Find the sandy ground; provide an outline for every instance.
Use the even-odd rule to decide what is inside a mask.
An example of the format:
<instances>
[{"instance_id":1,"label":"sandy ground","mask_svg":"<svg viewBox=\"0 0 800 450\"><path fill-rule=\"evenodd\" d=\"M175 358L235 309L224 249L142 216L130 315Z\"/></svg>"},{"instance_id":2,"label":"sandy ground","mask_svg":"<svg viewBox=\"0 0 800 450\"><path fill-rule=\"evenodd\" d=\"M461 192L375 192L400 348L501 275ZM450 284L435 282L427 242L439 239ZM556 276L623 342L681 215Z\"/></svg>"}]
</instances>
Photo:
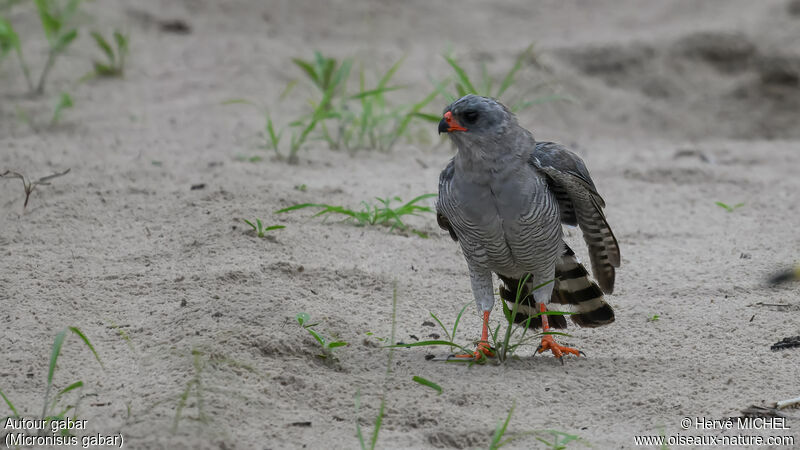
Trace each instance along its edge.
<instances>
[{"instance_id":1,"label":"sandy ground","mask_svg":"<svg viewBox=\"0 0 800 450\"><path fill-rule=\"evenodd\" d=\"M55 69L46 98L29 99L13 59L0 66L0 167L37 177L68 168L72 172L35 191L24 214L20 182L0 179L0 387L25 418L39 417L53 339L64 326L79 326L93 342L103 362L103 369L73 335L67 338L53 383L60 389L79 379L85 383L77 416L88 420L88 434L123 434L127 448L357 448L356 420L369 434L382 397L386 406L378 448L487 448L496 424L516 403L509 434L552 429L578 436L596 448L632 448L636 435L792 436L800 446L800 413L787 411L789 430L683 430L682 417L720 419L740 415L740 409L799 396L800 350L769 351L771 343L800 333L798 287L766 288L765 277L797 260L800 168L800 8L781 1L514 1L491 5L487 2L283 2L190 0L168 2L99 2L87 5L86 27L128 30L133 48L125 80L101 80L75 85L97 50L85 35ZM406 199L436 190L438 173L453 153L431 133L431 144L404 144L387 154L366 151L352 157L312 141L296 167L272 160L257 147L262 118L244 107L220 106L225 99L245 97L269 103L298 72L290 57L309 57L314 48L338 57L354 56L382 70L406 54L397 76L411 102L431 91L430 80L451 74L440 54L450 47L472 69L482 60L499 75L530 42L536 43L536 59L526 62L517 87L542 85L575 101L546 103L520 113L519 121L541 139L566 143L582 155L608 205L607 214L624 256L610 303L616 308L616 323L598 330L569 328L570 341L589 356L565 363L527 351L505 365L464 366L425 360L431 348L398 349L390 358L378 339L392 334L392 283L397 285L396 340L410 342L440 332L426 324L432 311L449 324L471 296L465 263L457 245L427 215L410 221L430 239L312 218L308 212L274 215L278 208L313 201L355 206L363 199L398 195ZM54 93L69 88L77 104L56 128L34 132L15 117L17 106L47 117ZM310 313L320 331L348 342L332 363L316 358L315 342L293 320L297 312ZM8 14L26 40L30 63L39 70L43 45L35 15L23 4ZM257 239L239 219L256 217L285 226L270 239ZM187 36L159 31L152 18L185 20L193 29ZM458 332L466 343L479 336L479 318L471 306ZM526 434L508 446L520 449L545 445ZM442 395L411 381L418 375L442 385ZM731 214L713 204L746 204ZM236 159L257 154L267 157L257 164ZM288 117L301 107L289 100L283 107ZM447 103L442 97L428 111L436 113ZM583 250L577 230L568 239Z\"/></svg>"}]
</instances>

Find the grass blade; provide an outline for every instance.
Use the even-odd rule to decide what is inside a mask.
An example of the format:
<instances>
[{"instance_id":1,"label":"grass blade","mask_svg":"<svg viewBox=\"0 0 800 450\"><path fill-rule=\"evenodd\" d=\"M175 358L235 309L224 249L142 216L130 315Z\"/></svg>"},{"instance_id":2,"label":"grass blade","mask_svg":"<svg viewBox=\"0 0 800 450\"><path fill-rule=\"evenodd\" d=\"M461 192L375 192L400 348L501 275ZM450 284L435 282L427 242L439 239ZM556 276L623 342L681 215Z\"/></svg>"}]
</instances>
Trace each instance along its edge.
<instances>
[{"instance_id":1,"label":"grass blade","mask_svg":"<svg viewBox=\"0 0 800 450\"><path fill-rule=\"evenodd\" d=\"M370 444L370 449L374 450L378 439L379 433L382 423L384 413L385 405L385 401L382 397L378 414L376 418Z\"/></svg>"},{"instance_id":2,"label":"grass blade","mask_svg":"<svg viewBox=\"0 0 800 450\"><path fill-rule=\"evenodd\" d=\"M389 87L380 87L370 90L363 91L353 95L347 98L352 100L363 99L369 97L381 95L386 92L388 92L406 88L406 86L393 86Z\"/></svg>"},{"instance_id":3,"label":"grass blade","mask_svg":"<svg viewBox=\"0 0 800 450\"><path fill-rule=\"evenodd\" d=\"M319 77L314 67L309 63L305 61L298 58L293 58L292 60L311 80L315 85L319 87L321 86Z\"/></svg>"},{"instance_id":4,"label":"grass blade","mask_svg":"<svg viewBox=\"0 0 800 450\"><path fill-rule=\"evenodd\" d=\"M53 47L53 51L57 53L63 52L74 40L77 37L78 33L77 29L73 29L61 36L60 36Z\"/></svg>"},{"instance_id":5,"label":"grass blade","mask_svg":"<svg viewBox=\"0 0 800 450\"><path fill-rule=\"evenodd\" d=\"M430 340L428 341L421 341L413 343L396 344L388 346L383 346L383 348L402 348L406 347L429 346L446 346L451 347L455 346L466 353L473 353L473 351L453 342L446 341L442 340Z\"/></svg>"},{"instance_id":6,"label":"grass blade","mask_svg":"<svg viewBox=\"0 0 800 450\"><path fill-rule=\"evenodd\" d=\"M521 69L524 59L528 57L532 51L533 47L533 44L531 44L518 56L513 66L506 75L506 76L501 83L500 87L495 97L499 98L513 83L515 74Z\"/></svg>"},{"instance_id":7,"label":"grass blade","mask_svg":"<svg viewBox=\"0 0 800 450\"><path fill-rule=\"evenodd\" d=\"M438 395L441 395L443 391L441 387L437 384L433 382L422 377L416 376L412 376L412 380L422 385L430 388L436 391L437 391Z\"/></svg>"},{"instance_id":8,"label":"grass blade","mask_svg":"<svg viewBox=\"0 0 800 450\"><path fill-rule=\"evenodd\" d=\"M501 441L506 431L512 415L515 408L515 400L504 422L498 424L495 430L492 440L490 444L490 450L494 450L499 448L505 443L501 442Z\"/></svg>"},{"instance_id":9,"label":"grass blade","mask_svg":"<svg viewBox=\"0 0 800 450\"><path fill-rule=\"evenodd\" d=\"M449 56L445 55L445 58L448 63L453 69L455 71L459 81L466 93L476 93L478 92L470 80L464 69L459 65L455 59Z\"/></svg>"},{"instance_id":10,"label":"grass blade","mask_svg":"<svg viewBox=\"0 0 800 450\"><path fill-rule=\"evenodd\" d=\"M88 339L81 330L73 326L68 327L68 329L78 336L86 345L91 351L102 368L105 368L97 353L95 349Z\"/></svg>"},{"instance_id":11,"label":"grass blade","mask_svg":"<svg viewBox=\"0 0 800 450\"><path fill-rule=\"evenodd\" d=\"M3 392L4 391L0 390L0 396L3 398L7 405L11 410L14 414L13 418L14 417L20 417L20 416L13 404L7 397Z\"/></svg>"},{"instance_id":12,"label":"grass blade","mask_svg":"<svg viewBox=\"0 0 800 450\"><path fill-rule=\"evenodd\" d=\"M116 60L115 55L110 44L106 41L104 37L97 32L93 31L89 33L95 41L98 46L106 55L112 66L113 66Z\"/></svg>"},{"instance_id":13,"label":"grass blade","mask_svg":"<svg viewBox=\"0 0 800 450\"><path fill-rule=\"evenodd\" d=\"M429 312L432 318L436 321L443 331L450 342L454 340L451 336L447 329L443 324L438 318L436 315L431 312Z\"/></svg>"},{"instance_id":14,"label":"grass blade","mask_svg":"<svg viewBox=\"0 0 800 450\"><path fill-rule=\"evenodd\" d=\"M459 323L463 314L468 306L472 304L472 301L468 301L462 308L457 316L453 326L453 329L451 337L451 341L454 341Z\"/></svg>"},{"instance_id":15,"label":"grass blade","mask_svg":"<svg viewBox=\"0 0 800 450\"><path fill-rule=\"evenodd\" d=\"M53 115L51 119L51 126L59 122L62 114L63 110L68 109L73 107L74 105L73 101L71 97L68 93L62 93L56 106Z\"/></svg>"}]
</instances>

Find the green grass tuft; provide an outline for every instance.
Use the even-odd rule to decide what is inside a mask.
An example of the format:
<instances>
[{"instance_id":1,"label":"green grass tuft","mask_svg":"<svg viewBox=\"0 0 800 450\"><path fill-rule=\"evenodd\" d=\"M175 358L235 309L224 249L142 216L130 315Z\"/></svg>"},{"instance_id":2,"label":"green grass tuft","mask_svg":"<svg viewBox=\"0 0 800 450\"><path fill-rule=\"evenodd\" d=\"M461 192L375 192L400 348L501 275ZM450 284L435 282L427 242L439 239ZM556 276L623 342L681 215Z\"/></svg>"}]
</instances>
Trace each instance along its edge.
<instances>
[{"instance_id":1,"label":"green grass tuft","mask_svg":"<svg viewBox=\"0 0 800 450\"><path fill-rule=\"evenodd\" d=\"M733 212L739 208L744 206L746 204L744 203L738 203L732 206L722 202L718 201L714 203L720 207L724 209L729 213Z\"/></svg>"},{"instance_id":2,"label":"green grass tuft","mask_svg":"<svg viewBox=\"0 0 800 450\"><path fill-rule=\"evenodd\" d=\"M516 76L524 66L525 61L533 57L533 43L519 54L512 65L501 80L491 76L485 64L481 68L481 79L470 77L466 70L453 55L446 54L442 56L455 73L453 81L455 94L448 94L448 101L453 101L468 94L472 94L499 99L515 84ZM549 95L541 96L525 101L526 94L516 95L517 99L513 102L506 102L514 113L531 107L535 105L560 100L571 100L566 97L558 95Z\"/></svg>"},{"instance_id":3,"label":"green grass tuft","mask_svg":"<svg viewBox=\"0 0 800 450\"><path fill-rule=\"evenodd\" d=\"M515 301L510 307L505 301L501 300L505 319L505 329L501 337L500 329L503 324L499 322L493 331L490 327L490 337L499 362L505 362L512 358L521 347L528 346L537 346L542 336L549 335L571 336L565 333L551 331L543 332L528 333L531 320L542 315L565 315L573 314L569 312L549 311L538 313L519 325L515 323L518 307L522 299L522 287L527 280L527 276L520 284L517 291ZM457 317L451 334L436 315L430 314L442 329L449 340L433 340L387 346L387 348L429 346L451 346L451 352L454 346L464 354L470 354L474 352L468 348L468 344L460 344L455 341L455 334L458 324L465 309L469 304L462 308ZM480 363L485 363L489 360L484 356L477 361L469 358L449 359L453 362ZM551 280L535 287L532 291L554 281Z\"/></svg>"},{"instance_id":4,"label":"green grass tuft","mask_svg":"<svg viewBox=\"0 0 800 450\"><path fill-rule=\"evenodd\" d=\"M84 397L82 393L83 381L77 381L72 383L60 390L51 398L51 394L54 386L54 380L57 370L57 365L65 339L69 333L76 335L87 346L103 369L105 368L96 350L88 338L78 327L68 326L56 335L52 346L47 376L47 385L43 400L41 419L46 421L57 420L63 420L69 412L71 417L75 419L80 402ZM22 417L17 409L5 393L0 390L0 395L14 415L7 417ZM62 398L73 391L77 391L77 398L73 400L67 405L59 408Z\"/></svg>"},{"instance_id":5,"label":"green grass tuft","mask_svg":"<svg viewBox=\"0 0 800 450\"><path fill-rule=\"evenodd\" d=\"M346 208L342 206L316 203L307 203L299 204L278 210L276 213L283 213L308 208L321 208L313 217L323 216L329 214L337 214L346 216L344 220L354 221L357 226L376 225L389 226L391 230L399 229L411 231L421 237L426 238L427 234L409 227L403 222L402 217L419 215L423 213L434 213L432 207L416 205L421 201L435 196L438 194L422 194L396 208L389 207L392 201L403 202L399 197L387 198L375 198L380 203L370 205L362 200L362 209L358 211Z\"/></svg>"},{"instance_id":6,"label":"green grass tuft","mask_svg":"<svg viewBox=\"0 0 800 450\"><path fill-rule=\"evenodd\" d=\"M257 218L255 224L250 221L246 219L242 219L244 223L250 226L256 233L259 238L265 237L265 233L270 231L287 228L282 225L275 225L264 227L261 220Z\"/></svg>"},{"instance_id":7,"label":"green grass tuft","mask_svg":"<svg viewBox=\"0 0 800 450\"><path fill-rule=\"evenodd\" d=\"M321 358L333 358L332 350L336 348L348 345L347 342L341 341L335 341L331 339L327 339L320 333L313 328L319 323L310 323L310 315L304 312L300 313L296 314L296 319L300 326L304 329L319 343L322 353L318 355Z\"/></svg>"},{"instance_id":8,"label":"green grass tuft","mask_svg":"<svg viewBox=\"0 0 800 450\"><path fill-rule=\"evenodd\" d=\"M124 74L125 64L129 50L129 46L128 37L118 31L114 31L112 35L115 46L112 46L106 38L96 31L92 31L90 34L99 49L105 57L106 60L102 62L97 60L93 60L93 71L82 78L84 79L98 77L122 77Z\"/></svg>"}]
</instances>

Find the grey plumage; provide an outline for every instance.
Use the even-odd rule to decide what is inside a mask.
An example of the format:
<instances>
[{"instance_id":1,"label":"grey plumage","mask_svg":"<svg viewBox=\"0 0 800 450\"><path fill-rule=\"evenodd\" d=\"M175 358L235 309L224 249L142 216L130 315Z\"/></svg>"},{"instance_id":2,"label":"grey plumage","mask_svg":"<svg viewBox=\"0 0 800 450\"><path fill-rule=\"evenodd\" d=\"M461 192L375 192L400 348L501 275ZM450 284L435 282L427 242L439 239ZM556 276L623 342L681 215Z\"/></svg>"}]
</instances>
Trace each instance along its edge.
<instances>
[{"instance_id":1,"label":"grey plumage","mask_svg":"<svg viewBox=\"0 0 800 450\"><path fill-rule=\"evenodd\" d=\"M530 273L530 279L523 289L522 315L517 320L522 322L538 312L537 304L554 304L572 305L576 313L569 317L580 326L597 326L613 322L614 312L602 296L613 291L616 267L620 265L619 247L602 211L605 203L599 194L582 160L563 146L548 142L536 142L532 134L520 126L509 109L492 99L469 95L458 100L446 108L439 132L446 130L459 150L440 175L437 205L437 222L460 244L468 266L475 300L482 311L490 311L494 303L492 273L497 274L504 283L499 292L505 301L514 301L519 282ZM580 226L587 244L594 274L599 284L595 284L562 238L561 223ZM551 316L550 325L556 327L567 326L563 317ZM530 293L532 288L552 279L556 280ZM535 318L530 325L539 326L542 320Z\"/></svg>"}]
</instances>

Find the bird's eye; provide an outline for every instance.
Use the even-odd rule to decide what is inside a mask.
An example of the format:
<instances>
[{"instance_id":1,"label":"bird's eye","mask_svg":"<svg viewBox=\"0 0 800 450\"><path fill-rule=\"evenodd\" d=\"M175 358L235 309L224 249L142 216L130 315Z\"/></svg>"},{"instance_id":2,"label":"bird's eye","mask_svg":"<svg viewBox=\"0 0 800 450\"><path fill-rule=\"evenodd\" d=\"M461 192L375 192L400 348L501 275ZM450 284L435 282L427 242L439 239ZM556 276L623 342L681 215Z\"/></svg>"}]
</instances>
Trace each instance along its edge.
<instances>
[{"instance_id":1,"label":"bird's eye","mask_svg":"<svg viewBox=\"0 0 800 450\"><path fill-rule=\"evenodd\" d=\"M478 119L479 115L478 112L474 111L468 111L463 114L463 117L465 124L470 125L475 124L475 123Z\"/></svg>"}]
</instances>

